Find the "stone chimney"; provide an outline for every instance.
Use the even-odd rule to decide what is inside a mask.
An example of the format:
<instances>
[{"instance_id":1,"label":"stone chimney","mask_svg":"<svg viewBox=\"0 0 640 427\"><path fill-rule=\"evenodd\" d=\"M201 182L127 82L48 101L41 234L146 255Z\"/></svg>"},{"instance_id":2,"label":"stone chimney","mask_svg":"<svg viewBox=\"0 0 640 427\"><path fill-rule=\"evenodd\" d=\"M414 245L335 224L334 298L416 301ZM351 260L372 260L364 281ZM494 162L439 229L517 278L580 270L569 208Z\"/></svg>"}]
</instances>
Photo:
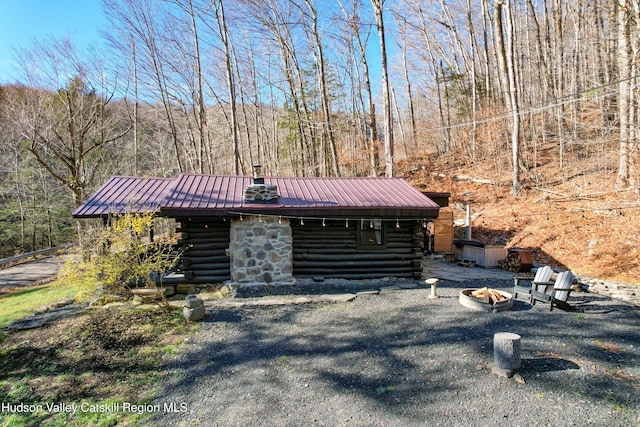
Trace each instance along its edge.
<instances>
[{"instance_id":1,"label":"stone chimney","mask_svg":"<svg viewBox=\"0 0 640 427\"><path fill-rule=\"evenodd\" d=\"M293 270L292 233L289 220L272 217L265 217L250 215L241 220L233 220L230 225L230 238L229 249L231 282L241 284L294 284Z\"/></svg>"},{"instance_id":2,"label":"stone chimney","mask_svg":"<svg viewBox=\"0 0 640 427\"><path fill-rule=\"evenodd\" d=\"M264 178L260 176L261 165L254 165L253 183L246 187L244 193L244 201L247 202L259 203L264 202L274 202L279 198L277 187L276 185L266 184L264 182Z\"/></svg>"}]
</instances>

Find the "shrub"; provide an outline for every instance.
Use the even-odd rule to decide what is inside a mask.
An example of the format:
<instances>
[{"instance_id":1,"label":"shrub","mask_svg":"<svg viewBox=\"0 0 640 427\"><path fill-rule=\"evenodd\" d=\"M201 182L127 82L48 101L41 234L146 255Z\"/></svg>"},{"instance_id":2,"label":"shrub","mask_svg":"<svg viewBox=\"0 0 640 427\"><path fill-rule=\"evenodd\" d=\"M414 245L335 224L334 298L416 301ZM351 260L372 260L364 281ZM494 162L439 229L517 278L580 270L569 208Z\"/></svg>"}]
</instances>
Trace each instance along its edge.
<instances>
[{"instance_id":1,"label":"shrub","mask_svg":"<svg viewBox=\"0 0 640 427\"><path fill-rule=\"evenodd\" d=\"M105 292L113 294L127 294L130 289L136 287L153 287L157 289L156 279L161 277L174 266L179 257L170 243L151 241L149 234L157 219L151 212L142 214L125 214L113 216L107 226L93 228L85 228L83 239L80 249L81 253L77 255L75 260L68 263L61 274L69 281L80 280L88 285L86 292L92 294L100 285Z\"/></svg>"}]
</instances>

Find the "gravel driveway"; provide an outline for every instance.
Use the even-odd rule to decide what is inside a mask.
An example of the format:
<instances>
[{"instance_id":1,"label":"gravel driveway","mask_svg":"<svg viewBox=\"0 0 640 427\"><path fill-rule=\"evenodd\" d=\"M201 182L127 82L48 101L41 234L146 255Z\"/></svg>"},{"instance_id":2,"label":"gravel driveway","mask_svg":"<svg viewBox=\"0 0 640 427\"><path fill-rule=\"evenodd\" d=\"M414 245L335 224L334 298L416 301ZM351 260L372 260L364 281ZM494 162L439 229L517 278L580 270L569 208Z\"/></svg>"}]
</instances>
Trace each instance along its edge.
<instances>
[{"instance_id":1,"label":"gravel driveway","mask_svg":"<svg viewBox=\"0 0 640 427\"><path fill-rule=\"evenodd\" d=\"M445 426L640 426L640 308L591 294L573 293L570 301L584 301L581 311L548 310L548 305L516 302L512 311L497 313L474 312L458 303L459 289L489 284L478 280L468 283L441 281L438 288L439 299L428 299L429 291L420 281L417 288L360 296L351 302L214 309L209 311L200 331L188 341L175 361L170 361L164 387L155 403L185 404L183 412L157 414L156 424L172 426ZM521 334L523 384L491 374L494 333L506 331ZM315 284L288 289L302 295L320 292ZM236 300L257 297L258 290L237 291ZM490 282L493 288L509 291L512 285L510 281ZM333 291L354 291L353 285L339 285ZM386 286L390 283L373 283L366 286Z\"/></svg>"}]
</instances>

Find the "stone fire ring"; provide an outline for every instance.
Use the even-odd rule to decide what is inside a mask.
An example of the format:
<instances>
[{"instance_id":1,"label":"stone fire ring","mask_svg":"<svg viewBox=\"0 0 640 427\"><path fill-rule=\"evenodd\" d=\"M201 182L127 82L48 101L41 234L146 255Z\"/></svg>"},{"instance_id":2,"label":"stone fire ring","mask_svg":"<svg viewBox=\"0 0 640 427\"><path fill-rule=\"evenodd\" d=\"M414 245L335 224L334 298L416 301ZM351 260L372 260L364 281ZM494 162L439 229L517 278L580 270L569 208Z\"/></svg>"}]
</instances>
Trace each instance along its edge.
<instances>
[{"instance_id":1,"label":"stone fire ring","mask_svg":"<svg viewBox=\"0 0 640 427\"><path fill-rule=\"evenodd\" d=\"M495 291L507 298L506 300L501 301L491 304L472 296L471 293L478 289L472 288L468 289L464 289L460 291L459 300L460 304L468 308L479 311L493 312L494 313L509 310L513 307L513 296L507 292L497 290Z\"/></svg>"}]
</instances>

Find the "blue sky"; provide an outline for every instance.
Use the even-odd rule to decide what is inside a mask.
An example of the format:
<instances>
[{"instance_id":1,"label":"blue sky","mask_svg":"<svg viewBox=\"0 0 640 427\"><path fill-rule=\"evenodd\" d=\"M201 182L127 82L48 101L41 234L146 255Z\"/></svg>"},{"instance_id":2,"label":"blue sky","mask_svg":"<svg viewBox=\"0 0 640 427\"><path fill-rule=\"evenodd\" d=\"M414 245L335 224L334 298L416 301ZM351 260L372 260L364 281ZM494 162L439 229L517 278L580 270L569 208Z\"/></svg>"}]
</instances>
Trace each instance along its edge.
<instances>
[{"instance_id":1,"label":"blue sky","mask_svg":"<svg viewBox=\"0 0 640 427\"><path fill-rule=\"evenodd\" d=\"M16 82L18 75L14 64L15 56L14 49L29 46L34 39L42 40L51 36L60 37L68 36L72 38L76 46L81 49L91 44L101 43L100 32L104 24L104 18L102 13L100 0L0 0L0 84Z\"/></svg>"},{"instance_id":2,"label":"blue sky","mask_svg":"<svg viewBox=\"0 0 640 427\"><path fill-rule=\"evenodd\" d=\"M100 33L107 28L107 23L101 9L102 0L0 0L0 85L5 84L25 82L15 62L15 50L30 46L33 40L46 40L52 36L57 38L70 37L73 41L76 48L80 51L90 45L99 45L104 43ZM379 93L380 88L378 83L380 79L378 43L377 35L375 29L369 41L370 70L374 83L373 88L375 93ZM393 55L395 46L388 33L387 42L389 55Z\"/></svg>"}]
</instances>

